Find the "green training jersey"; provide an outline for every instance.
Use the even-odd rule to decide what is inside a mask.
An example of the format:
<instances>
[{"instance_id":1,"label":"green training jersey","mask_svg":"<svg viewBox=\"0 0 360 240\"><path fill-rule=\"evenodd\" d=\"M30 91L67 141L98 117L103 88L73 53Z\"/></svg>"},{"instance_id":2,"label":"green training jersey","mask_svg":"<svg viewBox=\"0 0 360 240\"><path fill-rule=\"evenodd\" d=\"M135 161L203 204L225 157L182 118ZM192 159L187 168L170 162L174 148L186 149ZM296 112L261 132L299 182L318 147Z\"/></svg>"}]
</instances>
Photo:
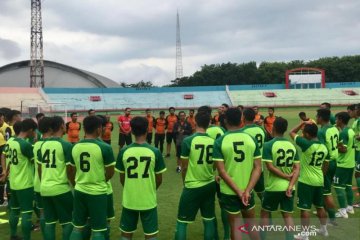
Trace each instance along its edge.
<instances>
[{"instance_id":1,"label":"green training jersey","mask_svg":"<svg viewBox=\"0 0 360 240\"><path fill-rule=\"evenodd\" d=\"M353 123L352 128L355 134L355 145L356 151L360 151L360 140L357 140L358 137L360 137L360 118L357 118Z\"/></svg>"},{"instance_id":2,"label":"green training jersey","mask_svg":"<svg viewBox=\"0 0 360 240\"><path fill-rule=\"evenodd\" d=\"M107 185L107 195L109 195L113 193L113 188L112 187L111 180L108 180Z\"/></svg>"},{"instance_id":3,"label":"green training jersey","mask_svg":"<svg viewBox=\"0 0 360 240\"><path fill-rule=\"evenodd\" d=\"M334 126L330 125L326 125L322 127L321 127L318 132L318 138L321 143L325 144L326 148L327 147L330 159L330 160L334 160L337 161L339 155L338 152L338 147L337 147L339 140L339 133L338 129Z\"/></svg>"},{"instance_id":4,"label":"green training jersey","mask_svg":"<svg viewBox=\"0 0 360 240\"><path fill-rule=\"evenodd\" d=\"M330 123L331 125L335 125L336 123L336 119L334 115L332 114L330 114Z\"/></svg>"},{"instance_id":5,"label":"green training jersey","mask_svg":"<svg viewBox=\"0 0 360 240\"><path fill-rule=\"evenodd\" d=\"M157 206L156 188L156 179L155 174L160 174L167 170L166 169L165 165L161 152L156 148L146 143L142 144L134 143L122 149L119 153L116 164L116 170L125 175L125 181L123 189L123 198L122 205L126 208L136 210L146 210L154 208Z\"/></svg>"},{"instance_id":6,"label":"green training jersey","mask_svg":"<svg viewBox=\"0 0 360 240\"><path fill-rule=\"evenodd\" d=\"M25 140L21 138L12 138L14 139L8 142L5 151L8 164L9 162L10 170L9 177L10 185L12 190L21 190L29 188L34 186L34 178L33 149L32 145Z\"/></svg>"},{"instance_id":7,"label":"green training jersey","mask_svg":"<svg viewBox=\"0 0 360 240\"><path fill-rule=\"evenodd\" d=\"M345 127L340 133L340 140L347 149L346 153L340 153L339 151L339 155L337 163L337 167L348 168L354 168L355 166L355 160L354 162L355 156L355 147L354 143L355 139L355 134L353 130L351 128Z\"/></svg>"},{"instance_id":8,"label":"green training jersey","mask_svg":"<svg viewBox=\"0 0 360 240\"><path fill-rule=\"evenodd\" d=\"M241 130L246 133L247 133L255 139L257 140L257 142L261 156L263 153L263 148L266 134L264 129L258 125L254 124L250 124L252 125L245 125ZM263 163L262 165L262 172L263 170Z\"/></svg>"},{"instance_id":9,"label":"green training jersey","mask_svg":"<svg viewBox=\"0 0 360 240\"><path fill-rule=\"evenodd\" d=\"M186 173L185 182L185 188L198 188L210 183L214 181L214 170L212 158L213 147L214 143L214 139L210 137L204 133L196 133L184 139L181 148L181 158L189 160L188 168Z\"/></svg>"},{"instance_id":10,"label":"green training jersey","mask_svg":"<svg viewBox=\"0 0 360 240\"><path fill-rule=\"evenodd\" d=\"M42 171L41 176L40 192L42 196L56 196L67 192L71 190L68 179L67 175L66 166L70 164L72 144L58 137L52 137L45 140L41 146L40 151L38 157L38 163L41 164Z\"/></svg>"},{"instance_id":11,"label":"green training jersey","mask_svg":"<svg viewBox=\"0 0 360 240\"><path fill-rule=\"evenodd\" d=\"M284 138L276 137L270 141L265 143L264 146L263 157L262 161L272 163L275 168L286 174L291 174L293 169L293 163L299 163L299 159L296 148L290 141ZM266 191L285 191L288 189L290 181L286 179L280 177L269 171L267 173L267 178L265 182L266 184Z\"/></svg>"},{"instance_id":12,"label":"green training jersey","mask_svg":"<svg viewBox=\"0 0 360 240\"><path fill-rule=\"evenodd\" d=\"M216 139L220 137L225 134L225 129L219 126L213 125L214 126L209 126L206 131L206 132L208 135L210 137L215 140Z\"/></svg>"},{"instance_id":13,"label":"green training jersey","mask_svg":"<svg viewBox=\"0 0 360 240\"><path fill-rule=\"evenodd\" d=\"M213 161L224 161L225 169L227 173L236 184L240 190L244 191L249 183L254 163L254 159L261 158L261 156L258 145L255 139L248 134L240 130L230 131L226 133L221 137L215 141L213 153ZM220 189L222 193L231 195L235 195L232 189L222 180L220 182Z\"/></svg>"},{"instance_id":14,"label":"green training jersey","mask_svg":"<svg viewBox=\"0 0 360 240\"><path fill-rule=\"evenodd\" d=\"M295 138L295 143L301 148L302 152L300 164L300 174L299 181L308 185L315 186L324 186L324 181L322 167L324 161L329 161L328 151L325 145L318 141L312 140L308 140L304 138L297 135Z\"/></svg>"},{"instance_id":15,"label":"green training jersey","mask_svg":"<svg viewBox=\"0 0 360 240\"><path fill-rule=\"evenodd\" d=\"M105 174L105 167L113 166L115 162L113 151L111 146L102 141L98 139L84 139L81 140L73 146L71 154L71 164L76 167L75 184L76 182L75 189L76 190L87 194L94 195L108 194L108 185L106 181Z\"/></svg>"},{"instance_id":16,"label":"green training jersey","mask_svg":"<svg viewBox=\"0 0 360 240\"><path fill-rule=\"evenodd\" d=\"M41 141L37 141L33 146L34 163L35 167L34 184L34 191L38 193L40 193L40 180L38 172L38 168L37 164L41 161L38 158L38 157L40 153L40 149L42 144L43 144L43 140L39 140Z\"/></svg>"}]
</instances>

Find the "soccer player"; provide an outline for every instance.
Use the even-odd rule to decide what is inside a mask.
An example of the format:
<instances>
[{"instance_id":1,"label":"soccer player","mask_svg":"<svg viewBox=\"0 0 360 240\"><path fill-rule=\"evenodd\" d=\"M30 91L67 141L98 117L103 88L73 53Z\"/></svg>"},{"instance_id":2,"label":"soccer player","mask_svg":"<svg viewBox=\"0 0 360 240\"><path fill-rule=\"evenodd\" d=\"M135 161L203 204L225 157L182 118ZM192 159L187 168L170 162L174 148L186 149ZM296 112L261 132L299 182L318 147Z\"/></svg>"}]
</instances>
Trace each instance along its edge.
<instances>
[{"instance_id":1,"label":"soccer player","mask_svg":"<svg viewBox=\"0 0 360 240\"><path fill-rule=\"evenodd\" d=\"M82 239L82 231L89 218L90 225L92 230L92 240L104 240L107 229L107 207L108 197L107 199L108 187L107 182L111 179L114 173L114 166L115 162L114 158L113 151L110 145L105 143L99 139L102 134L102 120L96 116L89 116L84 119L83 124L84 130L86 135L85 139L81 140L73 147L72 152L71 164L75 167L76 171L75 180L74 201L73 222L74 227L70 239L73 240L78 240Z\"/></svg>"},{"instance_id":2,"label":"soccer player","mask_svg":"<svg viewBox=\"0 0 360 240\"><path fill-rule=\"evenodd\" d=\"M225 103L223 103L220 107L219 115L218 119L220 126L226 129L225 123L224 119L225 121L225 114L228 109L229 109L229 105Z\"/></svg>"},{"instance_id":3,"label":"soccer player","mask_svg":"<svg viewBox=\"0 0 360 240\"><path fill-rule=\"evenodd\" d=\"M356 164L355 171L355 178L357 185L358 192L360 193L360 104L355 104L348 107L348 111L351 117L355 119L352 125L352 128L355 134L355 160ZM354 207L360 207L360 202L355 204L354 203Z\"/></svg>"},{"instance_id":4,"label":"soccer player","mask_svg":"<svg viewBox=\"0 0 360 240\"><path fill-rule=\"evenodd\" d=\"M45 221L45 233L46 239L55 239L55 231L57 220L62 227L62 239L69 240L73 227L71 223L72 219L73 203L73 197L69 183L73 176L73 168L71 168L70 164L72 144L62 139L66 128L63 118L55 115L51 121L52 137L45 140L41 146L40 151L38 154L38 169L41 183L40 184L40 191L43 201Z\"/></svg>"},{"instance_id":5,"label":"soccer player","mask_svg":"<svg viewBox=\"0 0 360 240\"><path fill-rule=\"evenodd\" d=\"M88 116L95 116L96 113L94 109L89 109L88 112Z\"/></svg>"},{"instance_id":6,"label":"soccer player","mask_svg":"<svg viewBox=\"0 0 360 240\"><path fill-rule=\"evenodd\" d=\"M170 115L166 116L166 127L167 129L166 134L167 150L166 157L170 157L171 145L171 144L173 140L175 144L175 140L173 132L174 126L177 121L178 121L178 117L175 114L175 109L174 107L170 107L169 110L169 114Z\"/></svg>"},{"instance_id":7,"label":"soccer player","mask_svg":"<svg viewBox=\"0 0 360 240\"><path fill-rule=\"evenodd\" d=\"M347 125L350 119L350 115L346 112L340 112L335 115L336 119L336 126L340 131L338 148L339 154L337 161L337 165L334 178L334 186L337 196L338 201L340 208L338 212L336 213L336 217L348 218L348 213L354 214L353 203L352 180L355 164L355 147L354 143L355 137L355 132L350 128Z\"/></svg>"},{"instance_id":8,"label":"soccer player","mask_svg":"<svg viewBox=\"0 0 360 240\"><path fill-rule=\"evenodd\" d=\"M1 111L0 114L0 154L4 152L3 151L6 145L5 134L2 130L2 125L3 127L5 122L4 119L4 115ZM1 180L0 182L0 207L3 206L7 206L7 202L6 202L4 197L5 183L4 184ZM6 171L7 170L2 168L2 164L1 163L0 170L0 180L2 177L4 181L5 179Z\"/></svg>"},{"instance_id":9,"label":"soccer player","mask_svg":"<svg viewBox=\"0 0 360 240\"><path fill-rule=\"evenodd\" d=\"M262 125L263 125L264 120L264 116L259 113L259 111L258 106L254 106L253 109L255 112L255 116L254 123L261 126Z\"/></svg>"},{"instance_id":10,"label":"soccer player","mask_svg":"<svg viewBox=\"0 0 360 240\"><path fill-rule=\"evenodd\" d=\"M80 132L81 128L81 123L77 121L77 119L78 117L76 112L72 112L70 116L71 117L71 121L67 122L66 125L66 133L68 136L67 138L70 143L74 144L78 142L80 140L79 137Z\"/></svg>"},{"instance_id":11,"label":"soccer player","mask_svg":"<svg viewBox=\"0 0 360 240\"><path fill-rule=\"evenodd\" d=\"M288 125L288 121L281 117L275 119L272 130L272 136L274 137L271 141L264 144L263 157L262 161L265 162L268 172L266 182L266 186L262 201L261 220L261 225L269 225L270 212L277 211L279 206L286 225L289 229L295 225L292 217L295 191L295 184L298 178L300 169L299 159L296 148L291 142L284 138L284 134L287 130ZM285 232L286 239L293 239L293 233L290 231ZM265 239L266 232L262 232L262 239Z\"/></svg>"},{"instance_id":12,"label":"soccer player","mask_svg":"<svg viewBox=\"0 0 360 240\"><path fill-rule=\"evenodd\" d=\"M246 108L243 112L243 120L245 125L241 130L246 133L250 135L253 138L257 140L258 148L260 152L261 157L263 153L263 148L265 140L266 134L264 129L258 125L254 123L255 121L256 112L251 108ZM265 189L264 182L263 165L262 167L262 171L260 177L255 186L254 189L261 201L263 193Z\"/></svg>"},{"instance_id":13,"label":"soccer player","mask_svg":"<svg viewBox=\"0 0 360 240\"><path fill-rule=\"evenodd\" d=\"M9 164L9 177L11 192L9 223L11 232L10 233L11 239L18 239L17 234L16 236L19 217L20 212L22 220L21 222L23 237L26 240L31 239L31 229L32 225L31 221L33 209L34 188L34 182L33 149L31 144L24 139L34 137L37 126L36 122L32 119L24 119L21 124L21 130L18 136L11 141L8 141L6 150L5 150L7 161Z\"/></svg>"},{"instance_id":14,"label":"soccer player","mask_svg":"<svg viewBox=\"0 0 360 240\"><path fill-rule=\"evenodd\" d=\"M125 108L125 114L121 116L118 117L119 131L119 145L120 149L126 144L126 145L130 145L132 143L131 132L131 128L130 124L131 118L130 113L131 115L131 109L129 108Z\"/></svg>"},{"instance_id":15,"label":"soccer player","mask_svg":"<svg viewBox=\"0 0 360 240\"><path fill-rule=\"evenodd\" d=\"M321 227L318 233L324 236L328 236L328 233L326 225L326 213L323 207L324 205L324 200L323 195L324 185L323 164L325 169L328 164L327 160L328 152L327 148L324 144L317 140L318 128L315 124L307 124L304 121L290 131L290 136L301 149L302 152L300 164L300 175L298 183L298 202L297 206L301 211L301 222L303 231L309 230L310 220L310 216L309 212L313 204L316 208L317 214L321 224ZM296 239L307 240L308 238L306 234L293 236ZM304 124L303 137L301 137L297 134L303 126Z\"/></svg>"},{"instance_id":16,"label":"soccer player","mask_svg":"<svg viewBox=\"0 0 360 240\"><path fill-rule=\"evenodd\" d=\"M21 121L21 112L17 110L11 110L8 114L7 118L9 123L8 125L9 125L10 132L7 132L6 140L7 139L11 138L10 137L15 135L15 133L13 127L13 126L16 122Z\"/></svg>"},{"instance_id":17,"label":"soccer player","mask_svg":"<svg viewBox=\"0 0 360 240\"><path fill-rule=\"evenodd\" d=\"M220 185L221 196L220 199L222 206L229 214L229 220L231 227L231 239L239 239L239 233L235 224L235 219L239 217L240 211L246 224L254 225L255 209L255 203L252 191L261 174L261 155L256 140L252 138L249 134L242 132L239 128L241 120L241 112L236 108L229 108L225 115L225 121L228 132L216 140L214 146L213 157L216 167L221 178ZM249 232L251 239L259 239L259 234L256 232Z\"/></svg>"},{"instance_id":18,"label":"soccer player","mask_svg":"<svg viewBox=\"0 0 360 240\"><path fill-rule=\"evenodd\" d=\"M316 124L316 121L308 117L307 116L305 112L300 112L298 115L301 120L301 121L306 122L310 122L308 123L313 122L311 123ZM305 126L304 124L303 127Z\"/></svg>"},{"instance_id":19,"label":"soccer player","mask_svg":"<svg viewBox=\"0 0 360 240\"><path fill-rule=\"evenodd\" d=\"M123 186L123 190L122 211L120 223L120 229L122 233L122 240L127 240L132 239L133 232L137 229L137 223L140 216L146 240L147 239L157 239L158 228L157 203L156 191L162 182L162 173L166 170L163 158L159 150L153 147L146 142L146 138L148 123L146 118L142 117L136 117L131 120L132 133L135 135L135 143L122 149L119 153L116 164L116 170L120 172L120 181Z\"/></svg>"},{"instance_id":20,"label":"soccer player","mask_svg":"<svg viewBox=\"0 0 360 240\"><path fill-rule=\"evenodd\" d=\"M327 110L331 111L331 104L327 102L325 102L321 104L320 107L322 109L329 109ZM330 114L330 123L331 125L335 125L335 120L336 122L335 116L332 114Z\"/></svg>"},{"instance_id":21,"label":"soccer player","mask_svg":"<svg viewBox=\"0 0 360 240\"><path fill-rule=\"evenodd\" d=\"M189 112L189 116L186 117L186 121L190 124L192 129L192 133L194 133L196 129L195 124L195 111L194 109L190 109Z\"/></svg>"},{"instance_id":22,"label":"soccer player","mask_svg":"<svg viewBox=\"0 0 360 240\"><path fill-rule=\"evenodd\" d=\"M166 126L165 113L164 111L160 111L159 116L160 117L155 120L155 147L159 149L160 149L161 154L163 154L163 148L165 137L165 130Z\"/></svg>"},{"instance_id":23,"label":"soccer player","mask_svg":"<svg viewBox=\"0 0 360 240\"><path fill-rule=\"evenodd\" d=\"M106 121L103 131L102 137L101 137L103 141L109 144L110 146L111 144L111 135L114 128L113 124L110 120L110 116L108 115L106 115Z\"/></svg>"},{"instance_id":24,"label":"soccer player","mask_svg":"<svg viewBox=\"0 0 360 240\"><path fill-rule=\"evenodd\" d=\"M181 157L180 159L181 151L181 146L183 141L185 137L189 136L192 132L191 125L185 120L186 116L184 111L180 111L178 115L179 119L179 121L175 123L173 130L173 135L175 139L176 149L177 165L176 172L179 173L181 172Z\"/></svg>"},{"instance_id":25,"label":"soccer player","mask_svg":"<svg viewBox=\"0 0 360 240\"><path fill-rule=\"evenodd\" d=\"M150 109L146 109L146 117L148 121L148 130L147 137L147 141L150 145L152 143L153 131L153 130L155 123L155 118L151 115L151 111Z\"/></svg>"},{"instance_id":26,"label":"soccer player","mask_svg":"<svg viewBox=\"0 0 360 240\"><path fill-rule=\"evenodd\" d=\"M316 121L321 127L318 132L318 138L320 142L324 144L327 148L330 158L329 165L325 175L324 182L324 192L323 190L325 207L327 211L330 220L329 224L336 225L335 218L335 204L332 196L331 189L332 184L335 173L336 168L336 164L338 157L338 148L337 148L339 140L339 133L338 129L329 123L331 114L330 110L327 108L322 108L317 110Z\"/></svg>"},{"instance_id":27,"label":"soccer player","mask_svg":"<svg viewBox=\"0 0 360 240\"><path fill-rule=\"evenodd\" d=\"M42 232L43 238L46 239L45 232L45 220L43 208L43 202L42 197L40 191L41 187L40 186L40 176L38 172L38 170L37 163L42 161L37 157L42 154L41 153L40 149L45 140L52 136L51 123L52 125L52 118L48 117L42 117L38 122L38 129L42 136L42 138L40 139L34 144L33 149L35 167L34 182L35 201L37 209L39 209L40 228Z\"/></svg>"},{"instance_id":28,"label":"soccer player","mask_svg":"<svg viewBox=\"0 0 360 240\"><path fill-rule=\"evenodd\" d=\"M182 177L184 184L184 188L180 200L178 211L178 216L175 237L176 240L186 240L186 234L187 224L194 221L198 211L200 210L204 226L204 239L215 239L216 228L215 209L215 194L216 190L212 154L214 140L207 135L206 131L211 119L211 115L207 112L202 111L197 113L195 117L196 125L196 133L184 139L181 149L182 171Z\"/></svg>"},{"instance_id":29,"label":"soccer player","mask_svg":"<svg viewBox=\"0 0 360 240\"><path fill-rule=\"evenodd\" d=\"M272 137L272 132L273 124L276 118L275 114L274 116L275 109L274 111L274 107L269 107L268 110L268 115L264 120L264 127L266 131L266 138L267 140L271 140L273 136Z\"/></svg>"}]
</instances>

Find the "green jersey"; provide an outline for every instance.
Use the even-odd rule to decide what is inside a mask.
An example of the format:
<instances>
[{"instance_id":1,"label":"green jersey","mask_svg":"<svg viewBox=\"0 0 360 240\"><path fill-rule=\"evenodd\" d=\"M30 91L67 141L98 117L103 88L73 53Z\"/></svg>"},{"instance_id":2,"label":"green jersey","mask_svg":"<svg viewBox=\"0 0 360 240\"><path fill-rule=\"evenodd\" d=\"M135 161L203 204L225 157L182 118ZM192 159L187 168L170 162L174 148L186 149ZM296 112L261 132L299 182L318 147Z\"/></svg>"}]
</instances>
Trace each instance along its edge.
<instances>
[{"instance_id":1,"label":"green jersey","mask_svg":"<svg viewBox=\"0 0 360 240\"><path fill-rule=\"evenodd\" d=\"M357 140L356 138L360 136L360 118L357 118L353 123L352 128L355 134L355 144L356 151L360 151L360 140Z\"/></svg>"},{"instance_id":2,"label":"green jersey","mask_svg":"<svg viewBox=\"0 0 360 240\"><path fill-rule=\"evenodd\" d=\"M335 125L336 121L336 119L334 115L332 113L330 116L330 123L331 125Z\"/></svg>"},{"instance_id":3,"label":"green jersey","mask_svg":"<svg viewBox=\"0 0 360 240\"><path fill-rule=\"evenodd\" d=\"M166 169L165 165L161 152L156 148L146 143L142 144L134 143L122 149L119 153L116 164L116 170L125 175L125 181L123 189L123 198L122 205L126 208L136 210L146 210L154 208L157 206L156 188L156 179L155 174L160 174L167 170Z\"/></svg>"},{"instance_id":4,"label":"green jersey","mask_svg":"<svg viewBox=\"0 0 360 240\"><path fill-rule=\"evenodd\" d=\"M20 190L29 188L34 186L34 177L33 150L32 145L25 140L21 138L13 138L13 140L7 142L7 146L5 150L7 161L9 163L10 169L9 177L10 185L12 190Z\"/></svg>"},{"instance_id":5,"label":"green jersey","mask_svg":"<svg viewBox=\"0 0 360 240\"><path fill-rule=\"evenodd\" d=\"M338 129L334 126L330 125L326 125L322 127L321 127L318 132L318 138L321 143L325 144L326 148L327 147L330 159L330 160L334 160L337 161L339 155L338 152L338 147L337 147L339 139L339 133Z\"/></svg>"},{"instance_id":6,"label":"green jersey","mask_svg":"<svg viewBox=\"0 0 360 240\"><path fill-rule=\"evenodd\" d=\"M213 126L209 126L209 128L207 128L206 132L211 138L215 140L216 139L223 135L224 135L225 131L225 129L221 127L215 125Z\"/></svg>"},{"instance_id":7,"label":"green jersey","mask_svg":"<svg viewBox=\"0 0 360 240\"><path fill-rule=\"evenodd\" d=\"M40 192L42 196L56 196L67 192L71 190L67 176L66 165L70 164L72 144L58 137L53 137L45 140L41 146L39 155L38 156L38 162L42 167L41 181L40 188Z\"/></svg>"},{"instance_id":8,"label":"green jersey","mask_svg":"<svg viewBox=\"0 0 360 240\"><path fill-rule=\"evenodd\" d=\"M286 174L291 174L293 169L293 163L299 163L299 158L295 146L291 142L284 138L276 137L270 141L265 143L264 146L263 157L262 161L272 163L275 168ZM266 183L266 191L286 191L289 186L289 180L280 177L269 171L268 171Z\"/></svg>"},{"instance_id":9,"label":"green jersey","mask_svg":"<svg viewBox=\"0 0 360 240\"><path fill-rule=\"evenodd\" d=\"M355 160L354 162L355 156L355 147L354 143L355 139L355 134L353 130L351 128L345 127L340 133L340 140L347 149L346 153L339 153L337 164L338 167L347 168L354 168L355 166Z\"/></svg>"},{"instance_id":10,"label":"green jersey","mask_svg":"<svg viewBox=\"0 0 360 240\"><path fill-rule=\"evenodd\" d=\"M34 191L38 193L40 193L40 180L38 172L38 168L37 163L41 163L41 162L38 158L38 157L40 154L40 149L43 142L43 140L38 140L33 146L34 163L35 167L34 184Z\"/></svg>"},{"instance_id":11,"label":"green jersey","mask_svg":"<svg viewBox=\"0 0 360 240\"><path fill-rule=\"evenodd\" d=\"M115 162L113 151L110 145L103 142L103 141L96 139L83 139L73 146L71 154L71 164L76 167L75 186L75 190L88 194L93 195L99 195L108 193L108 185L106 181L105 174L105 167L113 166Z\"/></svg>"},{"instance_id":12,"label":"green jersey","mask_svg":"<svg viewBox=\"0 0 360 240\"><path fill-rule=\"evenodd\" d=\"M214 139L210 137L204 133L196 133L184 139L181 148L181 159L188 159L189 163L185 179L185 188L196 188L201 187L214 181L214 171L212 158L212 154L214 142Z\"/></svg>"},{"instance_id":13,"label":"green jersey","mask_svg":"<svg viewBox=\"0 0 360 240\"><path fill-rule=\"evenodd\" d=\"M260 151L256 140L249 135L241 130L234 131L230 131L226 133L221 137L215 141L213 153L213 161L224 161L225 169L227 173L236 184L240 190L244 191L249 183L254 164L254 160L261 157ZM221 179L220 185L220 189L222 193L231 195L235 195L232 189Z\"/></svg>"},{"instance_id":14,"label":"green jersey","mask_svg":"<svg viewBox=\"0 0 360 240\"><path fill-rule=\"evenodd\" d=\"M257 142L261 156L263 153L263 148L265 140L265 136L266 136L265 130L261 127L255 124L250 124L252 125L245 125L241 130L246 133L247 133L255 139L257 140ZM263 170L263 164L262 166L262 172Z\"/></svg>"},{"instance_id":15,"label":"green jersey","mask_svg":"<svg viewBox=\"0 0 360 240\"><path fill-rule=\"evenodd\" d=\"M300 173L299 182L301 182L311 186L324 186L324 181L322 167L324 161L328 161L328 151L326 147L323 143L313 140L308 140L304 138L297 135L295 138L295 143L301 148L302 152L300 164Z\"/></svg>"}]
</instances>

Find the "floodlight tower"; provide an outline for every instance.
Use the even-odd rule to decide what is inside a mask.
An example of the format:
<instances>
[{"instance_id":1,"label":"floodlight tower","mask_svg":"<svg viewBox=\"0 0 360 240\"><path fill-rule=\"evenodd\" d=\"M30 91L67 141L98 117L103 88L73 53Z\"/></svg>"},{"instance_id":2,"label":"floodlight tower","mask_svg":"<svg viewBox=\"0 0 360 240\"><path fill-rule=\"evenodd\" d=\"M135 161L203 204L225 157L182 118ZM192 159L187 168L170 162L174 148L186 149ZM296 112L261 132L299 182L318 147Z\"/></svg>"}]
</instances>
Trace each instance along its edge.
<instances>
[{"instance_id":1,"label":"floodlight tower","mask_svg":"<svg viewBox=\"0 0 360 240\"><path fill-rule=\"evenodd\" d=\"M181 44L180 29L180 25L179 14L177 10L177 16L176 33L176 64L175 75L175 79L178 79L183 77L183 73L182 58Z\"/></svg>"},{"instance_id":2,"label":"floodlight tower","mask_svg":"<svg viewBox=\"0 0 360 240\"><path fill-rule=\"evenodd\" d=\"M43 41L42 28L41 5L41 0L31 0L31 49L30 72L30 88L37 88L41 87L42 88L45 86L44 81L44 73L43 50Z\"/></svg>"}]
</instances>

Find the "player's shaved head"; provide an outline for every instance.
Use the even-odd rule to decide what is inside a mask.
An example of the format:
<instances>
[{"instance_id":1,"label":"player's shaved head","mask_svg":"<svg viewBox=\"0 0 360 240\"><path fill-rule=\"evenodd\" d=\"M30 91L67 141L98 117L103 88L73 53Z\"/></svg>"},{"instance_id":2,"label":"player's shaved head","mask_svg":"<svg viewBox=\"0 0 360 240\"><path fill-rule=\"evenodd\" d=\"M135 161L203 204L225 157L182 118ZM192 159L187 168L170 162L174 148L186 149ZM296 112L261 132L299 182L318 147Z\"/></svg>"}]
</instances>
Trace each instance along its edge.
<instances>
[{"instance_id":1,"label":"player's shaved head","mask_svg":"<svg viewBox=\"0 0 360 240\"><path fill-rule=\"evenodd\" d=\"M256 114L255 110L252 108L247 108L243 110L243 114L245 121L249 122L253 122L255 118Z\"/></svg>"},{"instance_id":2,"label":"player's shaved head","mask_svg":"<svg viewBox=\"0 0 360 240\"><path fill-rule=\"evenodd\" d=\"M211 116L208 112L204 111L202 111L198 112L195 116L195 120L198 127L205 129L207 129L210 123L211 117Z\"/></svg>"},{"instance_id":3,"label":"player's shaved head","mask_svg":"<svg viewBox=\"0 0 360 240\"><path fill-rule=\"evenodd\" d=\"M304 126L303 133L309 135L310 138L316 138L317 136L318 128L316 124L307 124Z\"/></svg>"},{"instance_id":4,"label":"player's shaved head","mask_svg":"<svg viewBox=\"0 0 360 240\"><path fill-rule=\"evenodd\" d=\"M241 119L241 115L242 115L241 111L237 108L229 108L225 113L225 117L226 123L230 126L234 127L238 127L240 125Z\"/></svg>"},{"instance_id":5,"label":"player's shaved head","mask_svg":"<svg viewBox=\"0 0 360 240\"><path fill-rule=\"evenodd\" d=\"M344 125L347 125L349 121L351 118L349 114L350 113L344 112L340 112L335 115L336 119L341 121Z\"/></svg>"},{"instance_id":6,"label":"player's shaved head","mask_svg":"<svg viewBox=\"0 0 360 240\"><path fill-rule=\"evenodd\" d=\"M278 134L279 134L283 135L287 130L288 125L288 121L285 119L281 117L277 117L274 122L273 125L273 130Z\"/></svg>"},{"instance_id":7,"label":"player's shaved head","mask_svg":"<svg viewBox=\"0 0 360 240\"><path fill-rule=\"evenodd\" d=\"M148 121L145 117L135 116L130 122L131 129L133 134L137 137L142 136L146 134L147 134L148 125Z\"/></svg>"},{"instance_id":8,"label":"player's shaved head","mask_svg":"<svg viewBox=\"0 0 360 240\"><path fill-rule=\"evenodd\" d=\"M88 116L84 118L83 122L84 130L86 134L93 134L98 130L96 129L102 128L102 119L96 116Z\"/></svg>"}]
</instances>

